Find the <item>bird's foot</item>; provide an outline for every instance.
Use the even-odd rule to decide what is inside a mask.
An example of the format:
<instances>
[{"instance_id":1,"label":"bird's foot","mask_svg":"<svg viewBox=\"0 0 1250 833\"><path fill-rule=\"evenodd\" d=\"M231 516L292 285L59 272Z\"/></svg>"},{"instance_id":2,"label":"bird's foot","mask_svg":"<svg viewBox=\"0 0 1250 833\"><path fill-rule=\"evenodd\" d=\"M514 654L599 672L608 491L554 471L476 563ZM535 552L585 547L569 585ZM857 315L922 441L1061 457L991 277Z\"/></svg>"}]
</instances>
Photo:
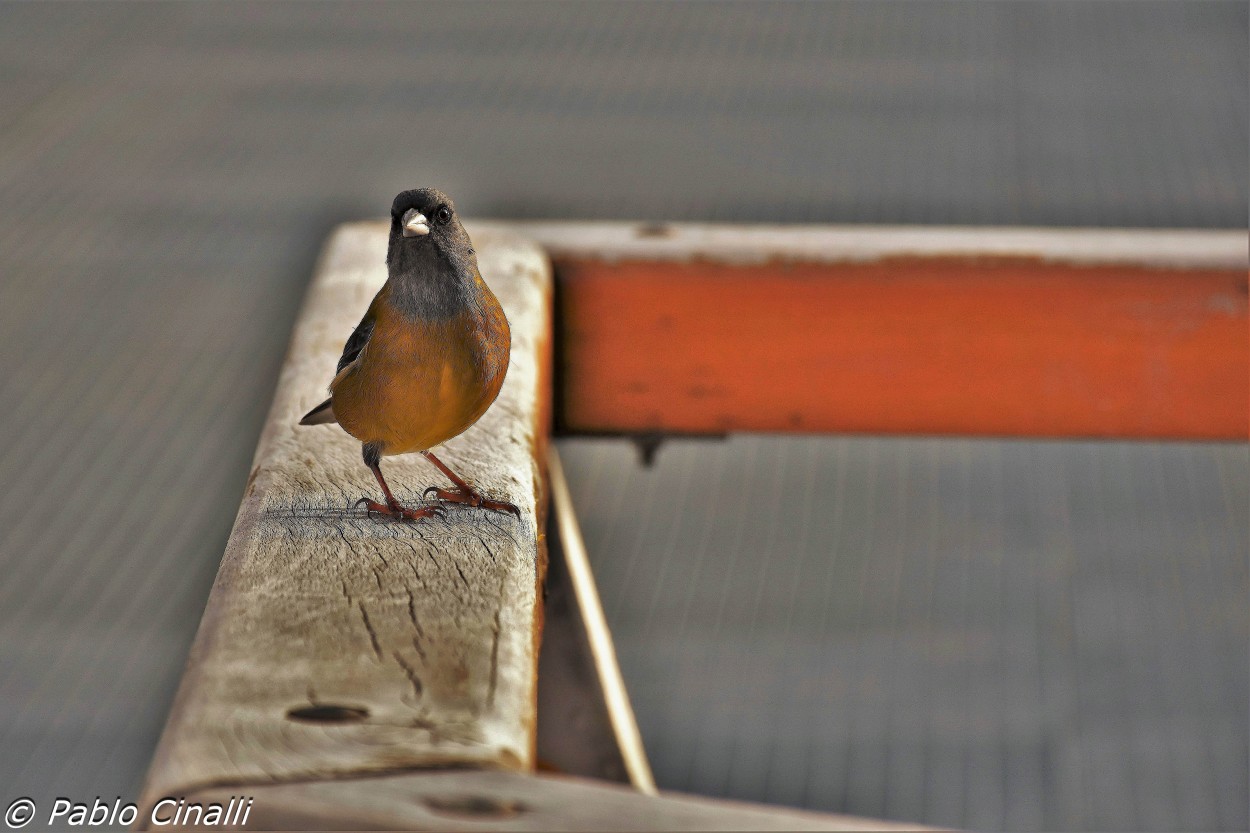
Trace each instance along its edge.
<instances>
[{"instance_id":1,"label":"bird's foot","mask_svg":"<svg viewBox=\"0 0 1250 833\"><path fill-rule=\"evenodd\" d=\"M417 508L411 508L405 507L397 502L383 504L367 498L361 498L354 506L365 506L367 516L372 517L373 513L377 513L395 520L402 520L415 521L434 516L445 516L445 509L440 506L432 506Z\"/></svg>"},{"instance_id":2,"label":"bird's foot","mask_svg":"<svg viewBox=\"0 0 1250 833\"><path fill-rule=\"evenodd\" d=\"M423 491L423 500L432 493L437 500L462 504L473 507L481 507L489 510L512 513L519 519L521 515L519 508L510 502L495 500L486 497L471 487L447 489L432 486Z\"/></svg>"}]
</instances>

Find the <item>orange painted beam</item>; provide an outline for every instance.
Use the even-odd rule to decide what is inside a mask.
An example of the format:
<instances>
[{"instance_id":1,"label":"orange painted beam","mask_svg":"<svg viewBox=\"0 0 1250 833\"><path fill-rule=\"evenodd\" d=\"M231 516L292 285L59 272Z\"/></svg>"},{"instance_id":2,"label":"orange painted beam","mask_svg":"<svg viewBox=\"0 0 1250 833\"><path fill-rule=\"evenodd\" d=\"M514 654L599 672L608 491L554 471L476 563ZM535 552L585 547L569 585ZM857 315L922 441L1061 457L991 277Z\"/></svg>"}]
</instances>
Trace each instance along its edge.
<instances>
[{"instance_id":1,"label":"orange painted beam","mask_svg":"<svg viewBox=\"0 0 1250 833\"><path fill-rule=\"evenodd\" d=\"M1041 257L903 256L847 261L769 259L763 262L720 262L704 257L606 258L567 247L553 249L559 300L557 425L565 432L828 432L1246 440L1250 397L1246 269L1220 265L1195 268L1173 265L1062 262Z\"/></svg>"}]
</instances>

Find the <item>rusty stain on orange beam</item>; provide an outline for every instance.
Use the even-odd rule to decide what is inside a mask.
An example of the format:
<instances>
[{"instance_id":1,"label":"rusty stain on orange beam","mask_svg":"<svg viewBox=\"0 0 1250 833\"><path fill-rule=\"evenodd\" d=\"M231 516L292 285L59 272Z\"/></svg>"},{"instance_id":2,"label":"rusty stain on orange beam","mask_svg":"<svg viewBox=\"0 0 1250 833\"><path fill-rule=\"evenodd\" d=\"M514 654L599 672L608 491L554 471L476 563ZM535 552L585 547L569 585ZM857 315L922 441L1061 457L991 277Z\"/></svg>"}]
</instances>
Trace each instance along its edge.
<instances>
[{"instance_id":1,"label":"rusty stain on orange beam","mask_svg":"<svg viewBox=\"0 0 1250 833\"><path fill-rule=\"evenodd\" d=\"M1246 440L1250 384L1246 271L1058 263L1032 258L898 257L869 262L729 264L706 261L612 261L556 255L561 331L557 354L563 384L557 424L569 432L841 432Z\"/></svg>"}]
</instances>

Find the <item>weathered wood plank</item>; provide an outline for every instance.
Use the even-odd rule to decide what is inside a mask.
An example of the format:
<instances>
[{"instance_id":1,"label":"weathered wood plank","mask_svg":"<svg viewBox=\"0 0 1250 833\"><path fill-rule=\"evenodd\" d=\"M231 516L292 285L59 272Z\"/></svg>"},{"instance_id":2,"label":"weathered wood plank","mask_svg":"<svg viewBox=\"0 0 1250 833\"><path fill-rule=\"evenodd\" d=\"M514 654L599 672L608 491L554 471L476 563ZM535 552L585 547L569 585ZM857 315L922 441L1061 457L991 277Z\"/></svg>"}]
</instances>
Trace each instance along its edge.
<instances>
[{"instance_id":1,"label":"weathered wood plank","mask_svg":"<svg viewBox=\"0 0 1250 833\"><path fill-rule=\"evenodd\" d=\"M497 226L470 227L483 275L508 312L513 336L511 364L502 394L478 425L446 445L442 458L491 494L519 505L523 518L466 508L449 508L448 518L411 524L368 519L353 503L377 487L360 458L360 445L336 426L299 427L298 418L322 397L343 343L385 277L386 225L366 222L339 228L323 254L299 319L240 509L183 680L149 775L143 802L211 786L344 777L421 766L471 766L527 770L533 763L537 647L541 628L540 587L545 567L543 466L550 398L550 270L541 250ZM416 503L424 487L442 479L418 454L385 459L387 477L400 500Z\"/></svg>"},{"instance_id":2,"label":"weathered wood plank","mask_svg":"<svg viewBox=\"0 0 1250 833\"><path fill-rule=\"evenodd\" d=\"M567 432L722 433L727 431L904 433L1082 437L1246 439L1250 414L1250 351L1247 347L1247 234L1243 231L716 226L698 225L641 226L627 223L529 223L518 226L547 248L556 272L559 318L557 427Z\"/></svg>"},{"instance_id":3,"label":"weathered wood plank","mask_svg":"<svg viewBox=\"0 0 1250 833\"><path fill-rule=\"evenodd\" d=\"M790 830L865 831L932 830L923 826L666 793L654 798L621 786L563 776L536 776L505 772L460 771L415 773L356 780L268 786L247 791L252 800L247 829L280 830L330 829L334 830L567 831ZM216 789L187 797L190 802L226 804L239 790Z\"/></svg>"}]
</instances>

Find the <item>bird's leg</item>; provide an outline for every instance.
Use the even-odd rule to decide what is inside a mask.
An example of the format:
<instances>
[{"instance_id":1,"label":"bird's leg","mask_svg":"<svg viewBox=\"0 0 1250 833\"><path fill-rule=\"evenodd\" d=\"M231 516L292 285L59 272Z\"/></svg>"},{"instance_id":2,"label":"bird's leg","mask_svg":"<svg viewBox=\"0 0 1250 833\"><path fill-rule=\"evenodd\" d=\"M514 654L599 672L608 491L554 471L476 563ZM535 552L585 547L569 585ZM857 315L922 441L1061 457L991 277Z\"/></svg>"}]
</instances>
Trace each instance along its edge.
<instances>
[{"instance_id":1,"label":"bird's leg","mask_svg":"<svg viewBox=\"0 0 1250 833\"><path fill-rule=\"evenodd\" d=\"M460 503L475 507L480 507L496 511L511 512L519 519L521 515L519 508L510 502L488 499L457 475L433 454L429 450L420 452L446 476L451 480L456 488L450 490L432 486L425 490L423 497L433 492L437 499L451 502Z\"/></svg>"},{"instance_id":2,"label":"bird's leg","mask_svg":"<svg viewBox=\"0 0 1250 833\"><path fill-rule=\"evenodd\" d=\"M358 501L356 505L365 505L367 514L376 512L398 519L414 520L443 514L442 508L437 506L414 509L405 507L393 496L380 470L380 449L375 443L365 443L363 449L363 455L366 465L371 469L383 492L386 501L385 505L365 497Z\"/></svg>"}]
</instances>

